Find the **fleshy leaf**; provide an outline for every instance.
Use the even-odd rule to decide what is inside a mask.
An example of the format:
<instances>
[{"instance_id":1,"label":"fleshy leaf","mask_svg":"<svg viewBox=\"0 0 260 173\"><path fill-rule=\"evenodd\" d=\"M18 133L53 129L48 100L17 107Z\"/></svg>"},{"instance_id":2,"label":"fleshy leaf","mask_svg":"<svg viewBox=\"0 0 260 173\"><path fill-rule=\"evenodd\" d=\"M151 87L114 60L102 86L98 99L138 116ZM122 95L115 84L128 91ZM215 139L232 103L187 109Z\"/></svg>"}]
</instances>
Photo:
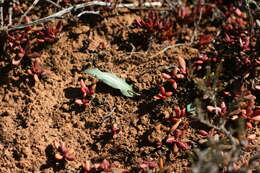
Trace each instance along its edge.
<instances>
[{"instance_id":1,"label":"fleshy leaf","mask_svg":"<svg viewBox=\"0 0 260 173\"><path fill-rule=\"evenodd\" d=\"M187 112L188 112L192 114L194 114L196 110L196 109L192 103L191 103L187 105L187 110L186 108Z\"/></svg>"},{"instance_id":2,"label":"fleshy leaf","mask_svg":"<svg viewBox=\"0 0 260 173\"><path fill-rule=\"evenodd\" d=\"M99 68L93 68L95 69L91 69L85 70L85 73L94 77L100 80L106 84L112 87L112 88L119 89L124 96L128 97L132 97L134 96L134 92L132 86L126 83L127 82L123 79L118 77L114 74L109 72L103 72L98 69Z\"/></svg>"}]
</instances>

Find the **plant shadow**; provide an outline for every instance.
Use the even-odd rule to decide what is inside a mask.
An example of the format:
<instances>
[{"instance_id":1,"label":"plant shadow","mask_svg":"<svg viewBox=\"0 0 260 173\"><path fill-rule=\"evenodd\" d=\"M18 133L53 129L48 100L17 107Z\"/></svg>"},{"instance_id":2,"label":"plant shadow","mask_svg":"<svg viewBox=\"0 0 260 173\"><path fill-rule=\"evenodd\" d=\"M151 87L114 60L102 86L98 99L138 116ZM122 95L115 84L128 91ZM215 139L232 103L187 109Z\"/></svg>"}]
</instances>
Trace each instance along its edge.
<instances>
[{"instance_id":1,"label":"plant shadow","mask_svg":"<svg viewBox=\"0 0 260 173\"><path fill-rule=\"evenodd\" d=\"M44 169L52 168L54 172L56 172L60 171L64 169L66 164L66 162L63 158L61 161L57 161L54 156L54 150L52 146L53 145L48 145L45 150L45 154L47 158L47 159L45 164L41 165L40 170L41 171L46 170Z\"/></svg>"}]
</instances>

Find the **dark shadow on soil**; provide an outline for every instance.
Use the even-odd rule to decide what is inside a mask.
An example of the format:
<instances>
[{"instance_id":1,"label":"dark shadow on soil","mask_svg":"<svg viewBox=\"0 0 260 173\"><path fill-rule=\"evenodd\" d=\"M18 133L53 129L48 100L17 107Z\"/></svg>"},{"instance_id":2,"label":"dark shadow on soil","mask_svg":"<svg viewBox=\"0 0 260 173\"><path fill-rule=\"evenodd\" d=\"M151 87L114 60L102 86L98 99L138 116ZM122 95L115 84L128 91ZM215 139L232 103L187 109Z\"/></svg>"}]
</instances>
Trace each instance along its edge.
<instances>
[{"instance_id":1,"label":"dark shadow on soil","mask_svg":"<svg viewBox=\"0 0 260 173\"><path fill-rule=\"evenodd\" d=\"M112 141L113 138L112 133L106 132L105 132L99 136L95 137L94 138L95 142L90 146L92 150L97 151L95 152L99 152L98 145L100 144L102 148L107 144Z\"/></svg>"},{"instance_id":2,"label":"dark shadow on soil","mask_svg":"<svg viewBox=\"0 0 260 173\"><path fill-rule=\"evenodd\" d=\"M152 143L148 141L148 136L151 134L152 130L148 129L150 130L147 130L144 134L140 136L138 143L138 148L141 148L147 146L154 146L151 144Z\"/></svg>"},{"instance_id":3,"label":"dark shadow on soil","mask_svg":"<svg viewBox=\"0 0 260 173\"><path fill-rule=\"evenodd\" d=\"M84 23L89 24L92 29L94 27L103 20L103 17L99 15L93 14L83 14L79 19Z\"/></svg>"},{"instance_id":4,"label":"dark shadow on soil","mask_svg":"<svg viewBox=\"0 0 260 173\"><path fill-rule=\"evenodd\" d=\"M158 88L152 88L148 90L145 90L141 91L139 99L142 100L143 100L143 102L139 104L137 112L138 115L141 116L147 114L154 114L158 112L158 110L157 108L161 106L159 105L163 104L163 101L161 100L156 100L152 97L155 96L158 92Z\"/></svg>"},{"instance_id":5,"label":"dark shadow on soil","mask_svg":"<svg viewBox=\"0 0 260 173\"><path fill-rule=\"evenodd\" d=\"M98 129L101 125L101 123L87 121L85 123L85 128L91 129L95 130L93 129Z\"/></svg>"},{"instance_id":6,"label":"dark shadow on soil","mask_svg":"<svg viewBox=\"0 0 260 173\"><path fill-rule=\"evenodd\" d=\"M157 107L160 106L158 105L163 103L160 101L148 101L146 100L142 102L138 107L137 115L138 114L140 116L147 114L153 114L160 113L157 111Z\"/></svg>"},{"instance_id":7,"label":"dark shadow on soil","mask_svg":"<svg viewBox=\"0 0 260 173\"><path fill-rule=\"evenodd\" d=\"M0 75L1 73L0 78L0 86L6 84L10 83L9 82L9 80L8 76L10 75L8 75L11 70L12 69L10 64L6 66L0 68Z\"/></svg>"},{"instance_id":8,"label":"dark shadow on soil","mask_svg":"<svg viewBox=\"0 0 260 173\"><path fill-rule=\"evenodd\" d=\"M0 80L0 86L12 83L12 85L19 87L20 87L20 83L21 85L22 83L29 86L29 87L33 87L35 85L35 81L33 77L33 75L19 74L19 78L16 80L12 80L14 79L9 78L9 76L14 76L13 74L15 70L16 71L15 73L18 73L16 68L9 64L10 65L3 66L5 67L0 67L0 75L1 73ZM41 78L40 76L39 78Z\"/></svg>"},{"instance_id":9,"label":"dark shadow on soil","mask_svg":"<svg viewBox=\"0 0 260 173\"><path fill-rule=\"evenodd\" d=\"M190 126L194 129L201 130L199 129L204 130L206 130L207 131L211 129L211 128L206 125L202 123L197 119L192 119L190 123Z\"/></svg>"},{"instance_id":10,"label":"dark shadow on soil","mask_svg":"<svg viewBox=\"0 0 260 173\"><path fill-rule=\"evenodd\" d=\"M117 158L118 161L124 161L126 165L127 164L129 166L133 165L135 164L134 160L135 156L134 153L119 146L115 146L115 147L110 149L109 152L110 153L113 155L119 156Z\"/></svg>"},{"instance_id":11,"label":"dark shadow on soil","mask_svg":"<svg viewBox=\"0 0 260 173\"><path fill-rule=\"evenodd\" d=\"M86 107L84 106L75 104L75 99L77 99L78 97L78 99L82 98L82 94L80 88L76 88L68 87L70 88L66 88L63 90L66 98L70 99L70 101L62 103L69 106L70 107L69 110L67 110L62 108L61 107L62 111L67 112L75 111L75 113L81 113L85 111Z\"/></svg>"},{"instance_id":12,"label":"dark shadow on soil","mask_svg":"<svg viewBox=\"0 0 260 173\"><path fill-rule=\"evenodd\" d=\"M107 85L102 82L98 82L97 84L96 91L98 93L108 94L108 93L112 95L113 96L123 96L120 91L121 90L115 89Z\"/></svg>"},{"instance_id":13,"label":"dark shadow on soil","mask_svg":"<svg viewBox=\"0 0 260 173\"><path fill-rule=\"evenodd\" d=\"M42 171L49 168L52 168L54 172L60 171L61 170L65 168L66 161L63 159L60 161L55 160L54 156L53 152L54 154L53 147L50 145L48 145L45 150L45 154L47 158L47 160L45 164L41 165L40 170Z\"/></svg>"},{"instance_id":14,"label":"dark shadow on soil","mask_svg":"<svg viewBox=\"0 0 260 173\"><path fill-rule=\"evenodd\" d=\"M76 88L68 87L70 88L66 88L63 90L65 94L65 97L69 99L73 99L80 98L82 95L80 88Z\"/></svg>"},{"instance_id":15,"label":"dark shadow on soil","mask_svg":"<svg viewBox=\"0 0 260 173\"><path fill-rule=\"evenodd\" d=\"M134 49L141 50L145 51L148 50L150 43L149 45L150 39L148 37L144 36L144 34L140 32L140 33L129 32L128 39L124 39L121 32L113 37L114 38L111 44L114 44L119 46L119 50L125 51L128 52L132 52L133 50Z\"/></svg>"},{"instance_id":16,"label":"dark shadow on soil","mask_svg":"<svg viewBox=\"0 0 260 173\"><path fill-rule=\"evenodd\" d=\"M133 46L132 48L131 43L128 42L130 41L124 40L122 36L118 35L119 36L115 36L114 39L111 44L115 44L119 46L119 50L123 50L127 52L129 52L133 51Z\"/></svg>"},{"instance_id":17,"label":"dark shadow on soil","mask_svg":"<svg viewBox=\"0 0 260 173\"><path fill-rule=\"evenodd\" d=\"M134 47L138 50L140 49L145 51L148 50L150 44L149 43L150 39L149 38L145 38L143 35L143 33L129 33L129 38L128 42L129 42L134 45Z\"/></svg>"}]
</instances>

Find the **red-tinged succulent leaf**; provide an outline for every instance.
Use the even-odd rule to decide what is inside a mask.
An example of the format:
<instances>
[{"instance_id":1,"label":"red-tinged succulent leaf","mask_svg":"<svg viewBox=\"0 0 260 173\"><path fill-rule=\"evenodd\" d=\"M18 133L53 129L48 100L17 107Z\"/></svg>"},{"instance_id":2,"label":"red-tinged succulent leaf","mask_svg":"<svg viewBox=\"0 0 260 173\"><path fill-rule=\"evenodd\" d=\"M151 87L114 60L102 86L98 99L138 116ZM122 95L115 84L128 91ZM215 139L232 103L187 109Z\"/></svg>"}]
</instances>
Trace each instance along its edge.
<instances>
[{"instance_id":1,"label":"red-tinged succulent leaf","mask_svg":"<svg viewBox=\"0 0 260 173\"><path fill-rule=\"evenodd\" d=\"M13 59L12 62L13 65L18 66L20 63L22 59L18 59L18 60Z\"/></svg>"},{"instance_id":2,"label":"red-tinged succulent leaf","mask_svg":"<svg viewBox=\"0 0 260 173\"><path fill-rule=\"evenodd\" d=\"M166 92L165 95L166 96L168 97L172 95L173 93L169 91L170 92Z\"/></svg>"},{"instance_id":3,"label":"red-tinged succulent leaf","mask_svg":"<svg viewBox=\"0 0 260 173\"><path fill-rule=\"evenodd\" d=\"M87 95L89 93L89 89L88 88L85 84L83 80L81 78L80 82L81 92Z\"/></svg>"},{"instance_id":4,"label":"red-tinged succulent leaf","mask_svg":"<svg viewBox=\"0 0 260 173\"><path fill-rule=\"evenodd\" d=\"M176 143L178 141L173 137L169 137L166 141L166 143Z\"/></svg>"},{"instance_id":5,"label":"red-tinged succulent leaf","mask_svg":"<svg viewBox=\"0 0 260 173\"><path fill-rule=\"evenodd\" d=\"M82 99L83 104L84 106L88 106L90 102L90 101L86 99Z\"/></svg>"},{"instance_id":6,"label":"red-tinged succulent leaf","mask_svg":"<svg viewBox=\"0 0 260 173\"><path fill-rule=\"evenodd\" d=\"M248 122L246 122L246 127L252 129L250 128L254 128L253 127L252 123Z\"/></svg>"},{"instance_id":7,"label":"red-tinged succulent leaf","mask_svg":"<svg viewBox=\"0 0 260 173\"><path fill-rule=\"evenodd\" d=\"M222 109L220 107L216 107L215 110L216 113L218 114L222 112Z\"/></svg>"},{"instance_id":8,"label":"red-tinged succulent leaf","mask_svg":"<svg viewBox=\"0 0 260 173\"><path fill-rule=\"evenodd\" d=\"M249 116L253 115L254 112L253 111L252 107L247 107L246 111L246 115Z\"/></svg>"},{"instance_id":9,"label":"red-tinged succulent leaf","mask_svg":"<svg viewBox=\"0 0 260 173\"><path fill-rule=\"evenodd\" d=\"M181 119L177 119L179 120L172 126L170 131L171 131L172 134L178 127L182 120Z\"/></svg>"},{"instance_id":10,"label":"red-tinged succulent leaf","mask_svg":"<svg viewBox=\"0 0 260 173\"><path fill-rule=\"evenodd\" d=\"M177 143L178 147L179 147L183 150L187 150L191 149L190 146L180 141L177 141Z\"/></svg>"},{"instance_id":11,"label":"red-tinged succulent leaf","mask_svg":"<svg viewBox=\"0 0 260 173\"><path fill-rule=\"evenodd\" d=\"M90 160L85 160L82 167L85 172L89 172L91 170L91 166L92 164Z\"/></svg>"},{"instance_id":12,"label":"red-tinged succulent leaf","mask_svg":"<svg viewBox=\"0 0 260 173\"><path fill-rule=\"evenodd\" d=\"M180 117L181 115L181 110L179 106L175 106L174 109L177 117Z\"/></svg>"},{"instance_id":13,"label":"red-tinged succulent leaf","mask_svg":"<svg viewBox=\"0 0 260 173\"><path fill-rule=\"evenodd\" d=\"M43 27L38 26L38 27L31 28L33 29L30 31L35 32L41 31L45 28Z\"/></svg>"},{"instance_id":14,"label":"red-tinged succulent leaf","mask_svg":"<svg viewBox=\"0 0 260 173\"><path fill-rule=\"evenodd\" d=\"M162 99L165 97L165 96L160 93L156 95L158 96L158 97Z\"/></svg>"},{"instance_id":15,"label":"red-tinged succulent leaf","mask_svg":"<svg viewBox=\"0 0 260 173\"><path fill-rule=\"evenodd\" d=\"M63 27L63 25L62 21L59 21L57 25L56 26L57 34L59 31L60 33Z\"/></svg>"},{"instance_id":16,"label":"red-tinged succulent leaf","mask_svg":"<svg viewBox=\"0 0 260 173\"><path fill-rule=\"evenodd\" d=\"M255 89L258 90L260 90L260 85L255 85Z\"/></svg>"},{"instance_id":17,"label":"red-tinged succulent leaf","mask_svg":"<svg viewBox=\"0 0 260 173\"><path fill-rule=\"evenodd\" d=\"M172 85L172 86L176 91L177 87L177 83L174 79L170 79L169 81Z\"/></svg>"},{"instance_id":18,"label":"red-tinged succulent leaf","mask_svg":"<svg viewBox=\"0 0 260 173\"><path fill-rule=\"evenodd\" d=\"M154 96L154 99L158 100L163 99L163 96L160 94L156 94L158 95Z\"/></svg>"},{"instance_id":19,"label":"red-tinged succulent leaf","mask_svg":"<svg viewBox=\"0 0 260 173\"><path fill-rule=\"evenodd\" d=\"M223 113L226 113L227 109L226 105L224 101L222 101L220 106Z\"/></svg>"},{"instance_id":20,"label":"red-tinged succulent leaf","mask_svg":"<svg viewBox=\"0 0 260 173\"><path fill-rule=\"evenodd\" d=\"M21 44L21 41L19 40L15 40L15 42L17 45Z\"/></svg>"},{"instance_id":21,"label":"red-tinged succulent leaf","mask_svg":"<svg viewBox=\"0 0 260 173\"><path fill-rule=\"evenodd\" d=\"M243 15L243 14L239 8L236 8L235 13L237 16L242 17Z\"/></svg>"},{"instance_id":22,"label":"red-tinged succulent leaf","mask_svg":"<svg viewBox=\"0 0 260 173\"><path fill-rule=\"evenodd\" d=\"M162 72L162 76L163 78L168 80L172 78L171 77L169 74L163 73Z\"/></svg>"},{"instance_id":23,"label":"red-tinged succulent leaf","mask_svg":"<svg viewBox=\"0 0 260 173\"><path fill-rule=\"evenodd\" d=\"M95 84L91 86L89 90L89 94L91 95L95 94L96 84Z\"/></svg>"},{"instance_id":24,"label":"red-tinged succulent leaf","mask_svg":"<svg viewBox=\"0 0 260 173\"><path fill-rule=\"evenodd\" d=\"M66 155L65 159L69 161L73 161L76 160L75 156L74 155L66 154Z\"/></svg>"},{"instance_id":25,"label":"red-tinged succulent leaf","mask_svg":"<svg viewBox=\"0 0 260 173\"><path fill-rule=\"evenodd\" d=\"M62 160L63 158L63 157L60 153L56 153L54 157L55 157L56 160Z\"/></svg>"},{"instance_id":26,"label":"red-tinged succulent leaf","mask_svg":"<svg viewBox=\"0 0 260 173\"><path fill-rule=\"evenodd\" d=\"M180 71L181 69L182 73L186 74L186 64L185 60L181 57L179 57L178 60L179 60L179 64L181 68Z\"/></svg>"},{"instance_id":27,"label":"red-tinged succulent leaf","mask_svg":"<svg viewBox=\"0 0 260 173\"><path fill-rule=\"evenodd\" d=\"M83 101L80 99L76 99L75 102L75 104L82 105L83 105Z\"/></svg>"},{"instance_id":28,"label":"red-tinged succulent leaf","mask_svg":"<svg viewBox=\"0 0 260 173\"><path fill-rule=\"evenodd\" d=\"M244 46L241 36L239 39L240 47L243 47L243 44Z\"/></svg>"},{"instance_id":29,"label":"red-tinged succulent leaf","mask_svg":"<svg viewBox=\"0 0 260 173\"><path fill-rule=\"evenodd\" d=\"M165 88L162 86L160 86L160 93L163 95L165 95L166 91L165 93Z\"/></svg>"},{"instance_id":30,"label":"red-tinged succulent leaf","mask_svg":"<svg viewBox=\"0 0 260 173\"><path fill-rule=\"evenodd\" d=\"M198 71L202 69L202 66L197 66L196 71Z\"/></svg>"},{"instance_id":31,"label":"red-tinged succulent leaf","mask_svg":"<svg viewBox=\"0 0 260 173\"><path fill-rule=\"evenodd\" d=\"M228 43L230 43L234 42L234 40L230 38L230 36L226 34L224 39L222 40Z\"/></svg>"},{"instance_id":32,"label":"red-tinged succulent leaf","mask_svg":"<svg viewBox=\"0 0 260 173\"><path fill-rule=\"evenodd\" d=\"M251 120L255 121L260 122L260 115L257 116L249 118Z\"/></svg>"},{"instance_id":33,"label":"red-tinged succulent leaf","mask_svg":"<svg viewBox=\"0 0 260 173\"><path fill-rule=\"evenodd\" d=\"M101 166L102 169L106 169L110 168L110 163L105 159L104 159L100 166Z\"/></svg>"},{"instance_id":34,"label":"red-tinged succulent leaf","mask_svg":"<svg viewBox=\"0 0 260 173\"><path fill-rule=\"evenodd\" d=\"M150 168L157 168L158 166L157 162L155 161L146 161L146 162Z\"/></svg>"},{"instance_id":35,"label":"red-tinged succulent leaf","mask_svg":"<svg viewBox=\"0 0 260 173\"><path fill-rule=\"evenodd\" d=\"M70 150L66 150L68 151L64 153L64 158L69 161L73 161L77 159L75 158L74 154L74 150L72 149L68 149Z\"/></svg>"},{"instance_id":36,"label":"red-tinged succulent leaf","mask_svg":"<svg viewBox=\"0 0 260 173\"><path fill-rule=\"evenodd\" d=\"M25 56L25 52L23 51L19 53L18 54L19 59L21 59Z\"/></svg>"},{"instance_id":37,"label":"red-tinged succulent leaf","mask_svg":"<svg viewBox=\"0 0 260 173\"><path fill-rule=\"evenodd\" d=\"M207 34L202 36L199 38L199 44L202 46L209 44L212 42L213 35L211 34Z\"/></svg>"},{"instance_id":38,"label":"red-tinged succulent leaf","mask_svg":"<svg viewBox=\"0 0 260 173\"><path fill-rule=\"evenodd\" d=\"M59 151L63 153L67 153L68 152L68 148L66 147L64 142L63 142L60 144Z\"/></svg>"},{"instance_id":39,"label":"red-tinged succulent leaf","mask_svg":"<svg viewBox=\"0 0 260 173\"><path fill-rule=\"evenodd\" d=\"M8 35L8 39L12 41L15 41L16 39L14 36Z\"/></svg>"},{"instance_id":40,"label":"red-tinged succulent leaf","mask_svg":"<svg viewBox=\"0 0 260 173\"><path fill-rule=\"evenodd\" d=\"M33 63L32 68L31 68L33 73L40 74L41 74L47 70L43 69L43 68L42 64L39 59L36 59Z\"/></svg>"},{"instance_id":41,"label":"red-tinged succulent leaf","mask_svg":"<svg viewBox=\"0 0 260 173\"><path fill-rule=\"evenodd\" d=\"M254 95L250 94L246 95L245 94L244 98L250 101L254 101L256 98Z\"/></svg>"},{"instance_id":42,"label":"red-tinged succulent leaf","mask_svg":"<svg viewBox=\"0 0 260 173\"><path fill-rule=\"evenodd\" d=\"M199 133L204 136L207 136L209 133L204 130L199 130Z\"/></svg>"},{"instance_id":43,"label":"red-tinged succulent leaf","mask_svg":"<svg viewBox=\"0 0 260 173\"><path fill-rule=\"evenodd\" d=\"M170 121L173 122L177 122L181 119L179 118L171 118Z\"/></svg>"},{"instance_id":44,"label":"red-tinged succulent leaf","mask_svg":"<svg viewBox=\"0 0 260 173\"><path fill-rule=\"evenodd\" d=\"M133 23L134 26L138 27L142 27L143 24L142 19L135 19Z\"/></svg>"},{"instance_id":45,"label":"red-tinged succulent leaf","mask_svg":"<svg viewBox=\"0 0 260 173\"><path fill-rule=\"evenodd\" d=\"M144 163L143 163L138 166L142 169L146 169L148 166L148 164Z\"/></svg>"},{"instance_id":46,"label":"red-tinged succulent leaf","mask_svg":"<svg viewBox=\"0 0 260 173\"><path fill-rule=\"evenodd\" d=\"M180 70L179 68L175 67L174 68L172 71L172 75L175 76L177 75Z\"/></svg>"},{"instance_id":47,"label":"red-tinged succulent leaf","mask_svg":"<svg viewBox=\"0 0 260 173\"><path fill-rule=\"evenodd\" d=\"M178 12L178 17L182 19L186 18L187 17L191 14L191 9L188 7L183 7L179 9Z\"/></svg>"},{"instance_id":48,"label":"red-tinged succulent leaf","mask_svg":"<svg viewBox=\"0 0 260 173\"><path fill-rule=\"evenodd\" d=\"M213 106L207 106L207 108L208 112L212 112L211 113L215 111L215 107Z\"/></svg>"},{"instance_id":49,"label":"red-tinged succulent leaf","mask_svg":"<svg viewBox=\"0 0 260 173\"><path fill-rule=\"evenodd\" d=\"M180 137L185 135L185 130L176 129L174 133L176 138L180 138Z\"/></svg>"},{"instance_id":50,"label":"red-tinged succulent leaf","mask_svg":"<svg viewBox=\"0 0 260 173\"><path fill-rule=\"evenodd\" d=\"M237 115L241 113L243 111L240 109L236 109L238 110L235 110L229 113L229 115Z\"/></svg>"},{"instance_id":51,"label":"red-tinged succulent leaf","mask_svg":"<svg viewBox=\"0 0 260 173\"><path fill-rule=\"evenodd\" d=\"M201 60L198 60L193 63L195 64L203 64L205 62Z\"/></svg>"},{"instance_id":52,"label":"red-tinged succulent leaf","mask_svg":"<svg viewBox=\"0 0 260 173\"><path fill-rule=\"evenodd\" d=\"M38 39L36 40L38 43L42 43L46 41L43 39Z\"/></svg>"},{"instance_id":53,"label":"red-tinged succulent leaf","mask_svg":"<svg viewBox=\"0 0 260 173\"><path fill-rule=\"evenodd\" d=\"M174 79L169 79L168 81L172 84L176 82Z\"/></svg>"},{"instance_id":54,"label":"red-tinged succulent leaf","mask_svg":"<svg viewBox=\"0 0 260 173\"><path fill-rule=\"evenodd\" d=\"M260 109L256 109L258 110L255 110L254 115L255 116L256 116L260 115Z\"/></svg>"},{"instance_id":55,"label":"red-tinged succulent leaf","mask_svg":"<svg viewBox=\"0 0 260 173\"><path fill-rule=\"evenodd\" d=\"M226 92L228 91L224 92L224 93L226 96L230 96L231 95L230 92Z\"/></svg>"},{"instance_id":56,"label":"red-tinged succulent leaf","mask_svg":"<svg viewBox=\"0 0 260 173\"><path fill-rule=\"evenodd\" d=\"M181 115L181 117L185 116L186 112L186 109L184 107L181 111L180 117Z\"/></svg>"},{"instance_id":57,"label":"red-tinged succulent leaf","mask_svg":"<svg viewBox=\"0 0 260 173\"><path fill-rule=\"evenodd\" d=\"M100 166L100 163L95 163L93 166L96 170L100 168L101 164Z\"/></svg>"},{"instance_id":58,"label":"red-tinged succulent leaf","mask_svg":"<svg viewBox=\"0 0 260 173\"><path fill-rule=\"evenodd\" d=\"M176 78L180 79L184 79L186 77L182 74L178 74L177 73Z\"/></svg>"},{"instance_id":59,"label":"red-tinged succulent leaf","mask_svg":"<svg viewBox=\"0 0 260 173\"><path fill-rule=\"evenodd\" d=\"M56 40L53 38L49 37L45 37L44 40L50 43L54 42Z\"/></svg>"}]
</instances>

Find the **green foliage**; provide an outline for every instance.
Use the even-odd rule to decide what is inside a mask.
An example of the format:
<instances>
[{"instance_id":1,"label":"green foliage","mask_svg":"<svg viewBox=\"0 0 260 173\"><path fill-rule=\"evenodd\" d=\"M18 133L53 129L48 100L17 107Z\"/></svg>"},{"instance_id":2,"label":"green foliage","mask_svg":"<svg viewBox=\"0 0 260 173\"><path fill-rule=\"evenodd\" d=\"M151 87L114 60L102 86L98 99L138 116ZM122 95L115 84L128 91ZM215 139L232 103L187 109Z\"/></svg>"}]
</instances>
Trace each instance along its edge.
<instances>
[{"instance_id":1,"label":"green foliage","mask_svg":"<svg viewBox=\"0 0 260 173\"><path fill-rule=\"evenodd\" d=\"M134 92L132 86L126 83L125 79L120 78L115 75L115 74L108 72L103 72L98 69L99 68L93 68L95 69L91 69L85 70L85 73L94 77L100 80L106 84L112 87L112 88L119 89L124 96L128 97L132 97L134 96Z\"/></svg>"}]
</instances>

